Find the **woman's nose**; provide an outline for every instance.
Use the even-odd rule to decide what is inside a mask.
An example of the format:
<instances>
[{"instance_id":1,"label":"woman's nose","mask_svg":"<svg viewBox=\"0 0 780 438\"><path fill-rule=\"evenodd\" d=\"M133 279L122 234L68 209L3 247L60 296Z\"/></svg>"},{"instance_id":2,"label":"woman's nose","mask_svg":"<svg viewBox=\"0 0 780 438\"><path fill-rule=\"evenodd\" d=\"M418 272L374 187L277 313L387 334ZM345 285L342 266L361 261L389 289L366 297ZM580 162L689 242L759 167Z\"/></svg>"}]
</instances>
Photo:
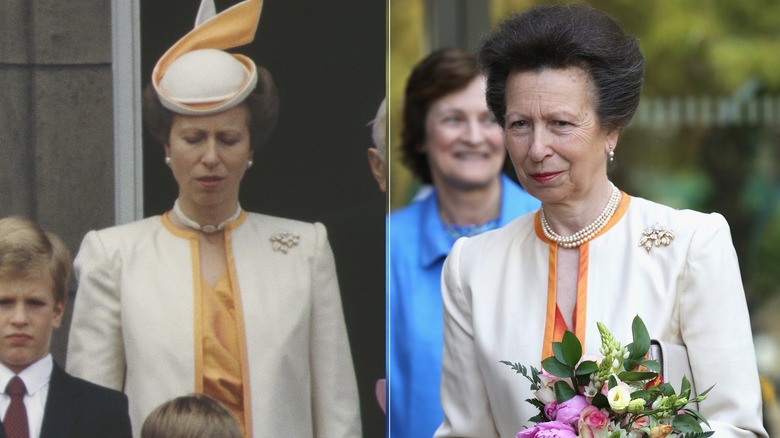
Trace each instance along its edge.
<instances>
[{"instance_id":1,"label":"woman's nose","mask_svg":"<svg viewBox=\"0 0 780 438\"><path fill-rule=\"evenodd\" d=\"M544 129L537 128L533 130L531 135L528 155L533 161L538 162L542 161L547 156L550 154L549 141L549 137Z\"/></svg>"},{"instance_id":2,"label":"woman's nose","mask_svg":"<svg viewBox=\"0 0 780 438\"><path fill-rule=\"evenodd\" d=\"M201 160L205 165L210 166L216 165L219 161L218 147L216 141L210 140L212 141L207 142L203 155L201 158Z\"/></svg>"},{"instance_id":3,"label":"woman's nose","mask_svg":"<svg viewBox=\"0 0 780 438\"><path fill-rule=\"evenodd\" d=\"M463 135L465 140L472 145L476 145L480 144L485 141L486 134L485 131L486 127L478 120L469 120L464 129Z\"/></svg>"}]
</instances>

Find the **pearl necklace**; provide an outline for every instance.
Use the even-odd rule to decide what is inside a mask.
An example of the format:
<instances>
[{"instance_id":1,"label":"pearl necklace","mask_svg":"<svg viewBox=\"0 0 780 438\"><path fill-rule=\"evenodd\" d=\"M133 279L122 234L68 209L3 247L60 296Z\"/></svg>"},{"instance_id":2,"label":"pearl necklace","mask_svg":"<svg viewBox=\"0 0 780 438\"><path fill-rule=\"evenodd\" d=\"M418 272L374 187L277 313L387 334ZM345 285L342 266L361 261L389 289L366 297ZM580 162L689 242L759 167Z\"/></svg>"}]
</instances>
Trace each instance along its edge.
<instances>
[{"instance_id":1,"label":"pearl necklace","mask_svg":"<svg viewBox=\"0 0 780 438\"><path fill-rule=\"evenodd\" d=\"M235 213L231 217L215 226L216 225L204 225L202 226L197 222L186 216L181 209L179 204L179 200L177 199L174 204L173 208L173 212L181 223L182 223L186 226L195 230L201 231L208 234L223 230L228 223L237 219L240 215L242 210L239 204Z\"/></svg>"},{"instance_id":2,"label":"pearl necklace","mask_svg":"<svg viewBox=\"0 0 780 438\"><path fill-rule=\"evenodd\" d=\"M550 240L565 248L576 248L594 238L607 224L615 212L620 202L622 196L620 190L613 185L612 193L607 204L599 216L590 224L584 228L569 236L561 236L553 231L546 219L543 207L540 210L540 221L544 235Z\"/></svg>"}]
</instances>

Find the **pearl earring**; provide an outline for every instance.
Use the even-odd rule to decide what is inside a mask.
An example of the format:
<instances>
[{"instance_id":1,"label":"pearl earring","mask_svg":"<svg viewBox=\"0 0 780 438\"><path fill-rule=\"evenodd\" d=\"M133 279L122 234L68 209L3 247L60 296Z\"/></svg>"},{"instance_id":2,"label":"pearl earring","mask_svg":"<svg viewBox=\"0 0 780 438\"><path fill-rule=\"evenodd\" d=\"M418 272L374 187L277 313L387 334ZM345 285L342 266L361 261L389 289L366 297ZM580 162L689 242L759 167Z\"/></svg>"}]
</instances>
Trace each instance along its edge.
<instances>
[{"instance_id":1,"label":"pearl earring","mask_svg":"<svg viewBox=\"0 0 780 438\"><path fill-rule=\"evenodd\" d=\"M253 166L253 162L252 160L248 160L247 163L247 169L249 169Z\"/></svg>"},{"instance_id":2,"label":"pearl earring","mask_svg":"<svg viewBox=\"0 0 780 438\"><path fill-rule=\"evenodd\" d=\"M166 156L164 160L165 164L170 167L172 160L170 156Z\"/></svg>"},{"instance_id":3,"label":"pearl earring","mask_svg":"<svg viewBox=\"0 0 780 438\"><path fill-rule=\"evenodd\" d=\"M613 150L610 150L608 154L608 160L609 162L613 162L614 160L614 156L615 154Z\"/></svg>"}]
</instances>

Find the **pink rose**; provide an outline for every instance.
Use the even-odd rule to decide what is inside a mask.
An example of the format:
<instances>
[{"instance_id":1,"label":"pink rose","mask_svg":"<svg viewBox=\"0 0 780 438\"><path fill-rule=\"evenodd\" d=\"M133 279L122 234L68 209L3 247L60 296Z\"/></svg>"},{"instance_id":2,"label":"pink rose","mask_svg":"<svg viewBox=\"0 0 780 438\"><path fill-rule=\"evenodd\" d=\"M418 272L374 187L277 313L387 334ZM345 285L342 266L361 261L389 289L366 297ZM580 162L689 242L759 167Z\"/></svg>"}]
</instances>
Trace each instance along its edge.
<instances>
[{"instance_id":1,"label":"pink rose","mask_svg":"<svg viewBox=\"0 0 780 438\"><path fill-rule=\"evenodd\" d=\"M605 438L607 433L607 428L610 423L609 415L606 411L600 410L594 406L587 406L581 412L578 425L580 436L586 438Z\"/></svg>"},{"instance_id":2,"label":"pink rose","mask_svg":"<svg viewBox=\"0 0 780 438\"><path fill-rule=\"evenodd\" d=\"M568 424L577 422L583 409L590 405L585 397L576 394L574 397L564 402L558 404L555 420Z\"/></svg>"},{"instance_id":3,"label":"pink rose","mask_svg":"<svg viewBox=\"0 0 780 438\"><path fill-rule=\"evenodd\" d=\"M537 423L533 428L526 429L518 433L515 438L577 438L576 432L572 426L556 421Z\"/></svg>"},{"instance_id":4,"label":"pink rose","mask_svg":"<svg viewBox=\"0 0 780 438\"><path fill-rule=\"evenodd\" d=\"M632 424L632 428L635 429L639 429L650 426L650 422L649 417L645 416L642 416L642 417L635 419Z\"/></svg>"},{"instance_id":5,"label":"pink rose","mask_svg":"<svg viewBox=\"0 0 780 438\"><path fill-rule=\"evenodd\" d=\"M545 417L549 420L554 420L556 419L556 415L558 404L555 400L551 402L546 404L544 408L544 413Z\"/></svg>"}]
</instances>

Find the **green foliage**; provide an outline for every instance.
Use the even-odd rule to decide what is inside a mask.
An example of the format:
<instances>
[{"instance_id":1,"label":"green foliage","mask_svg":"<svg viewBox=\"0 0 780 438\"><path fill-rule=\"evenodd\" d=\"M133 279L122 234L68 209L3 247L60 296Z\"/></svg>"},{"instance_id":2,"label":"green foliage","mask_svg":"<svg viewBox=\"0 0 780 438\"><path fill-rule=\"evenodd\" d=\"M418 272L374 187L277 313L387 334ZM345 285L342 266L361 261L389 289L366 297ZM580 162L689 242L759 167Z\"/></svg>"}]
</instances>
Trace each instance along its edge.
<instances>
[{"instance_id":1,"label":"green foliage","mask_svg":"<svg viewBox=\"0 0 780 438\"><path fill-rule=\"evenodd\" d=\"M562 361L570 367L574 368L582 357L582 348L578 339L572 332L566 331L563 336L562 341L562 353L563 359Z\"/></svg>"},{"instance_id":2,"label":"green foliage","mask_svg":"<svg viewBox=\"0 0 780 438\"><path fill-rule=\"evenodd\" d=\"M556 400L558 403L562 403L574 397L577 393L567 382L563 381L557 381L554 385L554 391L556 396Z\"/></svg>"},{"instance_id":3,"label":"green foliage","mask_svg":"<svg viewBox=\"0 0 780 438\"><path fill-rule=\"evenodd\" d=\"M549 373L553 375L558 377L567 378L571 376L573 372L573 368L566 364L559 361L554 355L542 361L542 368Z\"/></svg>"},{"instance_id":4,"label":"green foliage","mask_svg":"<svg viewBox=\"0 0 780 438\"><path fill-rule=\"evenodd\" d=\"M649 350L651 341L649 334L646 327L641 318L637 314L632 321L632 330L633 342L626 346L630 354L630 359L637 361L643 360Z\"/></svg>"},{"instance_id":5,"label":"green foliage","mask_svg":"<svg viewBox=\"0 0 780 438\"><path fill-rule=\"evenodd\" d=\"M622 381L627 382L636 382L640 381L651 380L657 376L657 373L653 372L624 371L618 374L618 376Z\"/></svg>"}]
</instances>

